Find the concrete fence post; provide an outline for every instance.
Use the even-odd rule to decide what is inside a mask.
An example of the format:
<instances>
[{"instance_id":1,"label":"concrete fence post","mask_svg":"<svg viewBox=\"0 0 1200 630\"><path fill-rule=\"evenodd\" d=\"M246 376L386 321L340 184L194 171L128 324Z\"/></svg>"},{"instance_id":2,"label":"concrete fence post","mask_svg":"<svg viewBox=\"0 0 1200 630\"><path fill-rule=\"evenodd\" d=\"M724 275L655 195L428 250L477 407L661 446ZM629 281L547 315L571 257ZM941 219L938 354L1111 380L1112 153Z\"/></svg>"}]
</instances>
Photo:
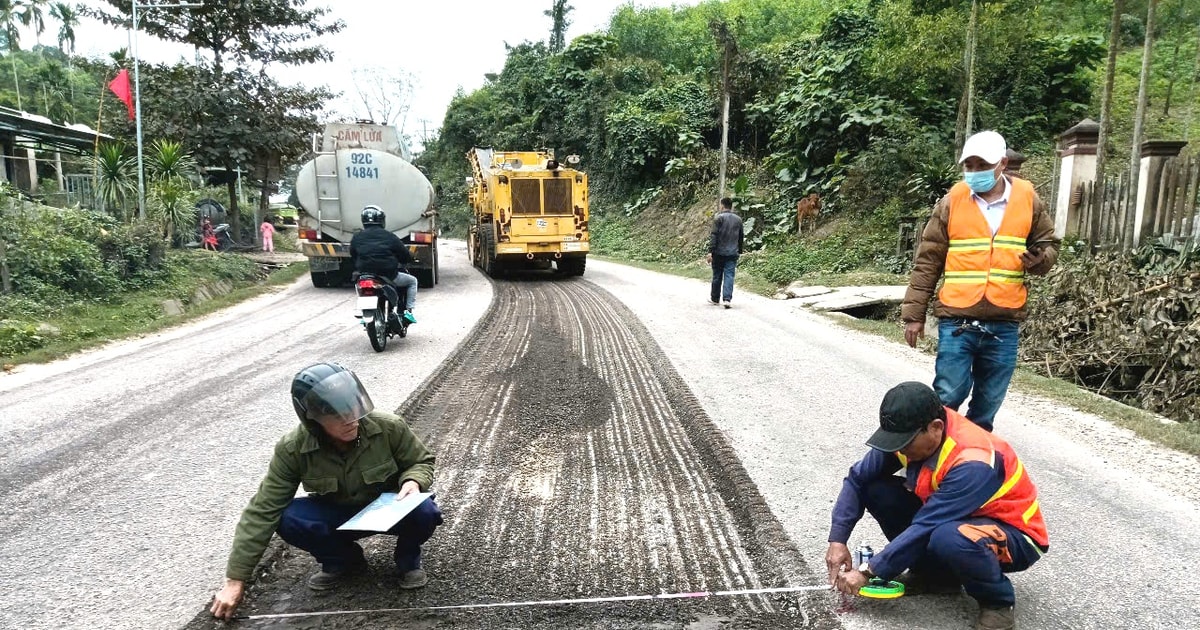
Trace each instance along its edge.
<instances>
[{"instance_id":1,"label":"concrete fence post","mask_svg":"<svg viewBox=\"0 0 1200 630\"><path fill-rule=\"evenodd\" d=\"M1057 152L1060 159L1060 170L1054 206L1055 234L1059 238L1069 235L1077 235L1081 233L1080 219L1081 209L1078 205L1078 197L1073 194L1081 184L1096 182L1096 155L1100 126L1094 120L1085 119L1060 135L1058 139Z\"/></svg>"},{"instance_id":2,"label":"concrete fence post","mask_svg":"<svg viewBox=\"0 0 1200 630\"><path fill-rule=\"evenodd\" d=\"M1133 242L1135 246L1141 243L1144 237L1153 237L1156 226L1154 225L1157 213L1162 173L1165 166L1170 159L1178 156L1187 143L1183 141L1152 141L1142 142L1139 179L1135 207Z\"/></svg>"}]
</instances>

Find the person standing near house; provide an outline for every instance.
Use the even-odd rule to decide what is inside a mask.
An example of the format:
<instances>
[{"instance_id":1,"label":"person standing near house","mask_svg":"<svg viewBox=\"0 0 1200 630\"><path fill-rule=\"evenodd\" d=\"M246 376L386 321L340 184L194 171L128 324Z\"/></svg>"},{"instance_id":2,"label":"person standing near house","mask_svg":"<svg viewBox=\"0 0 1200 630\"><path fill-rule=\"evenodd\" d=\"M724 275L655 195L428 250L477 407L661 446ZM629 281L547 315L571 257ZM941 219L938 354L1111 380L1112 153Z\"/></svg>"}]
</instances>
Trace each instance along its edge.
<instances>
[{"instance_id":1,"label":"person standing near house","mask_svg":"<svg viewBox=\"0 0 1200 630\"><path fill-rule=\"evenodd\" d=\"M260 227L260 231L262 236L263 251L268 252L273 252L273 234L276 232L268 217L265 217Z\"/></svg>"},{"instance_id":2,"label":"person standing near house","mask_svg":"<svg viewBox=\"0 0 1200 630\"><path fill-rule=\"evenodd\" d=\"M709 302L714 305L722 303L726 309L731 308L731 303L734 285L736 268L739 256L743 251L744 239L743 220L733 212L733 204L731 198L721 198L719 206L719 211L714 220L709 241L709 252L706 256L706 260L712 266L712 282Z\"/></svg>"},{"instance_id":3,"label":"person standing near house","mask_svg":"<svg viewBox=\"0 0 1200 630\"><path fill-rule=\"evenodd\" d=\"M971 400L965 417L989 432L1006 394L1017 360L1019 324L1027 318L1028 275L1045 275L1055 265L1060 240L1055 237L1053 219L1030 182L1004 173L1008 163L1006 140L996 131L983 131L967 139L959 161L964 177L936 205L922 235L902 309L906 341L913 348L924 332L927 308L940 280L944 280L933 307L938 321L938 348L933 387L945 405L956 412L969 395Z\"/></svg>"}]
</instances>

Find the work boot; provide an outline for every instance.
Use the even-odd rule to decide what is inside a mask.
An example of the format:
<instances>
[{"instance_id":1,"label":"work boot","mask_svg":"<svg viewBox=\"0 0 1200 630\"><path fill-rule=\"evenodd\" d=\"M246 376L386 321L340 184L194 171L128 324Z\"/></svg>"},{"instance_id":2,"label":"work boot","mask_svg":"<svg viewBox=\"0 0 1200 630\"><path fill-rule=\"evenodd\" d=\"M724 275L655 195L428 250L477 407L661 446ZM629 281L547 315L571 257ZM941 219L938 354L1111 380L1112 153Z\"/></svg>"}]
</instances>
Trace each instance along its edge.
<instances>
[{"instance_id":1,"label":"work boot","mask_svg":"<svg viewBox=\"0 0 1200 630\"><path fill-rule=\"evenodd\" d=\"M1016 627L1014 607L1009 607L997 608L981 606L978 621L976 626L976 630L1015 630Z\"/></svg>"},{"instance_id":2,"label":"work boot","mask_svg":"<svg viewBox=\"0 0 1200 630\"><path fill-rule=\"evenodd\" d=\"M422 588L428 583L428 576L424 569L420 568L400 572L400 579L399 588L403 590L410 590Z\"/></svg>"},{"instance_id":3,"label":"work boot","mask_svg":"<svg viewBox=\"0 0 1200 630\"><path fill-rule=\"evenodd\" d=\"M308 578L307 583L310 589L316 591L325 591L334 588L342 582L346 578L365 569L367 565L366 559L360 556L357 560L348 565L343 569L335 571L326 571L324 568Z\"/></svg>"},{"instance_id":4,"label":"work boot","mask_svg":"<svg viewBox=\"0 0 1200 630\"><path fill-rule=\"evenodd\" d=\"M406 309L403 316L404 320L409 324L415 324L416 322L415 317L410 309Z\"/></svg>"},{"instance_id":5,"label":"work boot","mask_svg":"<svg viewBox=\"0 0 1200 630\"><path fill-rule=\"evenodd\" d=\"M905 595L934 595L957 594L961 592L961 582L952 577L935 578L921 572L907 570L894 579L905 585Z\"/></svg>"}]
</instances>

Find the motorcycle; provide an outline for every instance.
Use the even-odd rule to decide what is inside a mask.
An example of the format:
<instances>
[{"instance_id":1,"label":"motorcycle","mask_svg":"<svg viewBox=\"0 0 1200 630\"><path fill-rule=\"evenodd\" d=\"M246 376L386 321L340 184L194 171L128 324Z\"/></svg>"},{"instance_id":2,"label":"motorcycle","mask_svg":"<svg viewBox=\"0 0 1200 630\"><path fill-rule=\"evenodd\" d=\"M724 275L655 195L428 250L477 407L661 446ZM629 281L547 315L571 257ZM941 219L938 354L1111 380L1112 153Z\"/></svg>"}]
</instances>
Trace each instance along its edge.
<instances>
[{"instance_id":1,"label":"motorcycle","mask_svg":"<svg viewBox=\"0 0 1200 630\"><path fill-rule=\"evenodd\" d=\"M396 287L383 277L366 273L356 274L354 281L357 296L355 312L359 322L367 332L373 349L377 352L381 352L385 349L388 339L394 336L406 337L408 324L397 312L400 299Z\"/></svg>"}]
</instances>

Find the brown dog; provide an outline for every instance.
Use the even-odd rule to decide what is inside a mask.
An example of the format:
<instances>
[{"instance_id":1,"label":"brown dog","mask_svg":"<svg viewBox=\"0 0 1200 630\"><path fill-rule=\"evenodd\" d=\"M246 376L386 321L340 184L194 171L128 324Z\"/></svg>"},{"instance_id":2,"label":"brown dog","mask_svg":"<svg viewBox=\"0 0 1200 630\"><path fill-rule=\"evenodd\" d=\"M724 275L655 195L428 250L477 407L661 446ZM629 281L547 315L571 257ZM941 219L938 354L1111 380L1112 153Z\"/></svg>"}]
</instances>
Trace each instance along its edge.
<instances>
[{"instance_id":1,"label":"brown dog","mask_svg":"<svg viewBox=\"0 0 1200 630\"><path fill-rule=\"evenodd\" d=\"M821 208L821 203L819 195L813 193L804 198L800 199L797 204L798 233L802 234L804 224L806 219L810 220L813 230L816 226L816 221Z\"/></svg>"}]
</instances>

